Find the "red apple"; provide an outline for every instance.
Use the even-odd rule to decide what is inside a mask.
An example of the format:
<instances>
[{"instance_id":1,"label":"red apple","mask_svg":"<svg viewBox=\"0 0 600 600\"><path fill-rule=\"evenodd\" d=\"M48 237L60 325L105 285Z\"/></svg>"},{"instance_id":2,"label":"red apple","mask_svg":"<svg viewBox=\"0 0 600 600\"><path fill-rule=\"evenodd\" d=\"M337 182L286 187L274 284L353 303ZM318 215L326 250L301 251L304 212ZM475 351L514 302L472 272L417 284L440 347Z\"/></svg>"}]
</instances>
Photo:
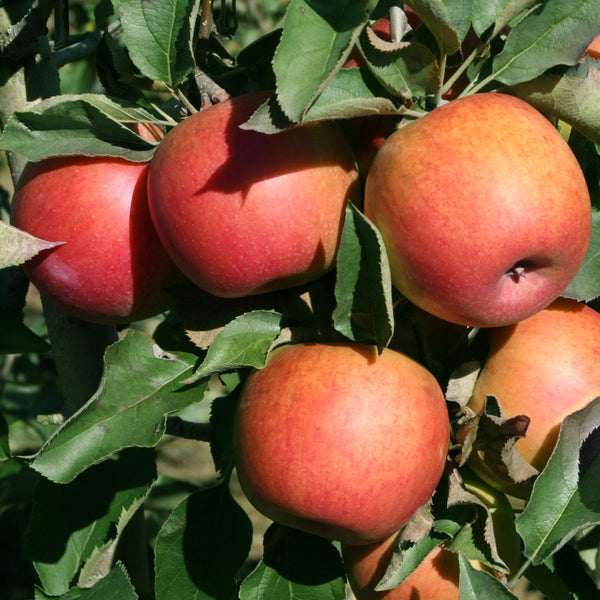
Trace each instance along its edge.
<instances>
[{"instance_id":1,"label":"red apple","mask_svg":"<svg viewBox=\"0 0 600 600\"><path fill-rule=\"evenodd\" d=\"M332 267L339 245L346 205L359 191L355 160L348 142L337 124L333 122L300 126L275 134L266 134L239 128L267 97L263 92L238 97L207 108L186 119L167 134L151 161L148 184L150 210L157 230L166 249L184 274L206 292L222 297L242 297L304 284L321 276Z\"/></svg>"},{"instance_id":2,"label":"red apple","mask_svg":"<svg viewBox=\"0 0 600 600\"><path fill-rule=\"evenodd\" d=\"M556 443L560 425L567 415L581 408L600 395L600 370L597 365L600 354L600 313L588 306L562 297L546 309L514 325L491 330L489 354L477 380L469 405L476 413L482 409L487 395L496 395L507 418L526 414L531 420L525 437L516 442L515 449L539 471L544 468ZM471 455L473 468L478 471L477 456ZM500 484L492 475L490 483Z\"/></svg>"},{"instance_id":3,"label":"red apple","mask_svg":"<svg viewBox=\"0 0 600 600\"><path fill-rule=\"evenodd\" d=\"M369 545L357 546L341 544L342 555L351 588L357 600L411 600L419 598L426 600L459 600L459 570L458 555L441 546L430 553L427 557L405 581L393 589L382 591L374 590L385 574L399 536L399 532L384 540ZM485 483L470 472L466 472L465 488L487 506L492 517L493 531L498 555L506 564L511 574L517 573L520 564L521 554L520 538L516 532L514 511L507 497ZM471 561L473 567L495 573L488 566L478 561Z\"/></svg>"},{"instance_id":4,"label":"red apple","mask_svg":"<svg viewBox=\"0 0 600 600\"><path fill-rule=\"evenodd\" d=\"M381 232L388 252L394 286L409 300L440 318L463 325L488 327L515 323L544 308L563 293L583 262L591 235L591 199L581 167L562 136L545 117L521 99L498 93L483 93L457 99L400 128L389 137L378 152L367 176L364 211Z\"/></svg>"},{"instance_id":5,"label":"red apple","mask_svg":"<svg viewBox=\"0 0 600 600\"><path fill-rule=\"evenodd\" d=\"M251 503L268 518L285 525L346 543L363 544L386 538L405 524L431 497L442 475L449 443L449 419L443 394L435 378L417 362L398 352L387 348L380 356L373 345L348 344L297 344L280 347L271 354L265 368L251 373L243 388L234 426L234 457L241 486Z\"/></svg>"},{"instance_id":6,"label":"red apple","mask_svg":"<svg viewBox=\"0 0 600 600\"><path fill-rule=\"evenodd\" d=\"M28 164L18 184L12 206L12 222L16 227L42 239L66 243L39 254L24 265L25 271L41 293L69 313L86 320L103 323L131 322L151 316L168 307L170 302L165 289L182 277L162 247L153 226L148 209L146 187L148 164L130 162L119 158L71 156L65 156Z\"/></svg>"},{"instance_id":7,"label":"red apple","mask_svg":"<svg viewBox=\"0 0 600 600\"><path fill-rule=\"evenodd\" d=\"M390 590L382 591L375 590L385 573L391 558L398 534L394 534L386 540L363 546L342 545L342 554L351 588L357 600L459 600L459 570L458 555L439 547L430 553L414 572L400 585Z\"/></svg>"}]
</instances>

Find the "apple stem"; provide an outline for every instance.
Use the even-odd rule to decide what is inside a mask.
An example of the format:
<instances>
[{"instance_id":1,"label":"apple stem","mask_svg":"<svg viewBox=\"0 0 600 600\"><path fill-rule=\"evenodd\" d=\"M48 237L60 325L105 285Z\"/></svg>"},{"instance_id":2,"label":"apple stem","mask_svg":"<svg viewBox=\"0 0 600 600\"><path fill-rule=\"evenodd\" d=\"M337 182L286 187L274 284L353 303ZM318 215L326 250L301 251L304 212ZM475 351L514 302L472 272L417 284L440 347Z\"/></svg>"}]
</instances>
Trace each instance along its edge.
<instances>
[{"instance_id":1,"label":"apple stem","mask_svg":"<svg viewBox=\"0 0 600 600\"><path fill-rule=\"evenodd\" d=\"M478 45L456 70L453 74L444 84L441 90L441 97L448 92L456 82L468 68L478 55L482 47Z\"/></svg>"},{"instance_id":2,"label":"apple stem","mask_svg":"<svg viewBox=\"0 0 600 600\"><path fill-rule=\"evenodd\" d=\"M513 266L507 273L515 282L519 282L520 278L525 276L525 267L523 266Z\"/></svg>"},{"instance_id":3,"label":"apple stem","mask_svg":"<svg viewBox=\"0 0 600 600\"><path fill-rule=\"evenodd\" d=\"M444 80L447 58L447 53L440 47L439 69L440 75L440 81ZM437 91L434 100L434 105L435 107L439 106L443 93L443 89L441 85Z\"/></svg>"}]
</instances>

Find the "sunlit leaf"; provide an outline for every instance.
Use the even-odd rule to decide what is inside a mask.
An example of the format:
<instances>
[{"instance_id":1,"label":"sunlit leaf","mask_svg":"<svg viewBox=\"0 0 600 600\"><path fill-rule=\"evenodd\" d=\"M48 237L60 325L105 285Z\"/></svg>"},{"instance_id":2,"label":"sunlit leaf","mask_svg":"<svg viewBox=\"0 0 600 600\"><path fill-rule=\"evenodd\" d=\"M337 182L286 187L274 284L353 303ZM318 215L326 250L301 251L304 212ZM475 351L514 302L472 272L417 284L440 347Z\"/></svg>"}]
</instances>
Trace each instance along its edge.
<instances>
[{"instance_id":1,"label":"sunlit leaf","mask_svg":"<svg viewBox=\"0 0 600 600\"><path fill-rule=\"evenodd\" d=\"M546 467L538 477L527 505L516 521L517 529L524 542L524 553L535 564L542 564L578 532L591 525L600 523L600 502L597 483L600 476L600 396L582 409L566 417L561 427L557 444Z\"/></svg>"},{"instance_id":2,"label":"sunlit leaf","mask_svg":"<svg viewBox=\"0 0 600 600\"><path fill-rule=\"evenodd\" d=\"M151 447L157 444L164 432L166 415L201 400L206 384L186 389L181 381L192 373L196 357L182 353L176 355L161 352L147 335L132 329L118 342L109 347L106 352L103 378L98 391L82 409L65 422L43 446L32 462L32 467L46 477L58 483L67 483L89 466L110 456L121 449L133 446Z\"/></svg>"},{"instance_id":3,"label":"sunlit leaf","mask_svg":"<svg viewBox=\"0 0 600 600\"><path fill-rule=\"evenodd\" d=\"M63 244L63 241L47 241L37 238L22 230L0 221L0 247L2 247L2 254L0 254L0 269L20 265L36 255L41 251L50 249Z\"/></svg>"},{"instance_id":4,"label":"sunlit leaf","mask_svg":"<svg viewBox=\"0 0 600 600\"><path fill-rule=\"evenodd\" d=\"M494 79L508 85L512 85L533 79L551 67L562 64L575 66L590 43L600 30L600 7L597 0L547 0L513 28L509 34L502 52L493 61Z\"/></svg>"}]
</instances>

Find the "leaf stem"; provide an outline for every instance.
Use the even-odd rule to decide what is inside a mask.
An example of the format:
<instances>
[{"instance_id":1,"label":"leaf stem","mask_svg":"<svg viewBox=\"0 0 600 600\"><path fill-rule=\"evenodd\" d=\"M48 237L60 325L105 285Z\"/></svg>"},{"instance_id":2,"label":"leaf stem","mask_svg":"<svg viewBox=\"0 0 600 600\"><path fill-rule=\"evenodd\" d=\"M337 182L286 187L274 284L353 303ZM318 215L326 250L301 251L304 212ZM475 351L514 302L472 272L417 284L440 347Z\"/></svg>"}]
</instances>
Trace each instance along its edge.
<instances>
[{"instance_id":1,"label":"leaf stem","mask_svg":"<svg viewBox=\"0 0 600 600\"><path fill-rule=\"evenodd\" d=\"M457 69L453 74L444 84L441 90L441 94L442 96L448 92L456 82L469 67L478 55L481 49L480 45L471 52L471 53L463 62Z\"/></svg>"}]
</instances>

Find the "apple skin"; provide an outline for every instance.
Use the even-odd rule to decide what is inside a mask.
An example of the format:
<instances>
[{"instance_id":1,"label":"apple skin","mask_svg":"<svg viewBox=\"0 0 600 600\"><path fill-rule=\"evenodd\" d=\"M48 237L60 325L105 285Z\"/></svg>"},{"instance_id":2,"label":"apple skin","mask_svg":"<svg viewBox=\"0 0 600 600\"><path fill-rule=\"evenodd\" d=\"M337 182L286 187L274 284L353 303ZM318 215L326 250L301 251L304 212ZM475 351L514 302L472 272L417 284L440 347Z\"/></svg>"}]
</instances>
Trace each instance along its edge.
<instances>
[{"instance_id":1,"label":"apple skin","mask_svg":"<svg viewBox=\"0 0 600 600\"><path fill-rule=\"evenodd\" d=\"M386 540L363 546L354 546L342 543L342 555L346 569L350 586L357 600L414 600L419 597L425 600L459 600L459 570L458 555L440 547L433 550L412 574L400 585L390 590L378 591L374 589L383 577L389 564L398 536L397 532Z\"/></svg>"},{"instance_id":2,"label":"apple skin","mask_svg":"<svg viewBox=\"0 0 600 600\"><path fill-rule=\"evenodd\" d=\"M62 245L39 254L24 265L24 270L41 293L67 312L82 319L99 323L126 323L152 316L169 307L171 301L164 289L184 279L161 245L151 220L147 204L146 183L148 164L106 157L63 156L28 164L19 180L12 205L11 221L16 227L44 240L66 242Z\"/></svg>"},{"instance_id":3,"label":"apple skin","mask_svg":"<svg viewBox=\"0 0 600 600\"><path fill-rule=\"evenodd\" d=\"M586 50L585 55L589 56L592 58L597 60L600 59L600 35L598 35L590 44Z\"/></svg>"},{"instance_id":4,"label":"apple skin","mask_svg":"<svg viewBox=\"0 0 600 600\"><path fill-rule=\"evenodd\" d=\"M339 245L346 206L349 201L357 200L360 192L355 159L349 144L338 125L333 122L300 126L272 135L239 128L269 95L258 92L237 97L207 108L186 119L170 131L158 148L151 162L148 181L150 211L160 238L174 261L188 278L206 292L224 298L243 297L305 284L323 275L332 267Z\"/></svg>"},{"instance_id":5,"label":"apple skin","mask_svg":"<svg viewBox=\"0 0 600 600\"><path fill-rule=\"evenodd\" d=\"M438 317L462 325L488 327L512 324L541 310L563 293L582 263L591 237L591 206L589 192L580 165L560 134L543 115L517 97L496 93L481 93L451 101L391 134L377 154L366 180L364 212L381 231L389 256L394 286L410 301Z\"/></svg>"},{"instance_id":6,"label":"apple skin","mask_svg":"<svg viewBox=\"0 0 600 600\"><path fill-rule=\"evenodd\" d=\"M476 382L469 405L476 413L483 409L486 395L496 395L507 418L525 414L530 417L530 424L525 437L518 440L515 445L516 450L538 470L543 470L555 446L560 426L566 416L582 408L600 394L600 370L597 365L600 354L600 313L588 306L570 299L560 298L547 308L529 318L514 325L491 330L489 353ZM478 471L477 457L471 456L469 464ZM488 476L489 482L497 486L501 485L500 481Z\"/></svg>"},{"instance_id":7,"label":"apple skin","mask_svg":"<svg viewBox=\"0 0 600 600\"><path fill-rule=\"evenodd\" d=\"M431 552L421 564L402 584L390 590L380 591L374 590L385 574L399 536L399 532L382 541L362 546L341 544L341 550L350 586L357 600L412 600L419 598L426 600L459 600L459 570L458 555L440 546ZM515 518L514 511L507 497L467 470L463 473L465 489L478 497L490 509L497 551L509 569L509 575L517 572L521 562L521 543L514 524ZM493 570L479 561L470 561L474 567L494 574Z\"/></svg>"},{"instance_id":8,"label":"apple skin","mask_svg":"<svg viewBox=\"0 0 600 600\"><path fill-rule=\"evenodd\" d=\"M234 424L234 458L241 487L257 510L275 522L327 538L353 544L365 544L386 538L405 524L431 497L443 473L449 444L449 419L443 394L435 378L417 362L398 352L387 348L380 356L374 346L348 343L328 344L292 344L277 348L270 356L265 368L252 373L244 384Z\"/></svg>"}]
</instances>

